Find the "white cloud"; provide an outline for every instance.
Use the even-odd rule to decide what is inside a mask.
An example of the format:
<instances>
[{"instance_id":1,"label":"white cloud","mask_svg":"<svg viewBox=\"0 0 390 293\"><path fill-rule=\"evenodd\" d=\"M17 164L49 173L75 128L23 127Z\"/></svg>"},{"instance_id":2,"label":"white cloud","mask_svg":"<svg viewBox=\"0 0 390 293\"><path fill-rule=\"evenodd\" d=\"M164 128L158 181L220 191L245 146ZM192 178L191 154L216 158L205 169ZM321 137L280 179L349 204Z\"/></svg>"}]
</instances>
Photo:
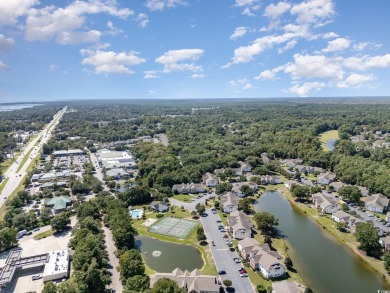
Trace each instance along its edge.
<instances>
[{"instance_id":1,"label":"white cloud","mask_svg":"<svg viewBox=\"0 0 390 293\"><path fill-rule=\"evenodd\" d=\"M281 67L277 67L271 70L265 70L261 72L258 76L254 77L255 80L275 80L276 78L276 74L281 71L284 70L285 66L279 66Z\"/></svg>"},{"instance_id":2,"label":"white cloud","mask_svg":"<svg viewBox=\"0 0 390 293\"><path fill-rule=\"evenodd\" d=\"M297 80L303 78L329 78L333 80L341 80L344 75L344 71L341 64L330 59L325 56L321 55L308 55L294 54L294 63L288 63L285 68L284 72L291 75L293 79Z\"/></svg>"},{"instance_id":3,"label":"white cloud","mask_svg":"<svg viewBox=\"0 0 390 293\"><path fill-rule=\"evenodd\" d=\"M19 17L23 16L28 12L30 8L39 3L39 0L4 0L0 1L0 27L7 25L14 25L16 24Z\"/></svg>"},{"instance_id":4,"label":"white cloud","mask_svg":"<svg viewBox=\"0 0 390 293\"><path fill-rule=\"evenodd\" d=\"M49 67L50 71L55 71L58 67L59 66L55 64L51 64Z\"/></svg>"},{"instance_id":5,"label":"white cloud","mask_svg":"<svg viewBox=\"0 0 390 293\"><path fill-rule=\"evenodd\" d=\"M197 79L204 78L204 74L198 73L193 74L191 77Z\"/></svg>"},{"instance_id":6,"label":"white cloud","mask_svg":"<svg viewBox=\"0 0 390 293\"><path fill-rule=\"evenodd\" d=\"M5 37L3 34L0 34L0 51L7 51L11 49L15 44L15 41L13 39Z\"/></svg>"},{"instance_id":7,"label":"white cloud","mask_svg":"<svg viewBox=\"0 0 390 293\"><path fill-rule=\"evenodd\" d=\"M158 72L154 70L150 70L148 71L144 71L144 79L153 79L158 78L157 73Z\"/></svg>"},{"instance_id":8,"label":"white cloud","mask_svg":"<svg viewBox=\"0 0 390 293\"><path fill-rule=\"evenodd\" d=\"M134 12L126 8L122 9L117 8L116 1L109 1L91 0L89 1L75 1L63 8L57 8L54 6L47 6L41 9L31 8L26 19L26 27L25 36L28 41L41 41L53 39L60 44L75 44L83 42L98 42L102 32L95 30L84 30L85 21L86 21L85 15L92 14L98 14L103 13L125 19Z\"/></svg>"},{"instance_id":9,"label":"white cloud","mask_svg":"<svg viewBox=\"0 0 390 293\"><path fill-rule=\"evenodd\" d=\"M197 60L204 54L204 50L200 49L181 49L179 50L171 50L166 52L161 56L155 59L156 62L164 65L163 72L168 73L174 71L187 71L198 72L203 71L202 67L193 62Z\"/></svg>"},{"instance_id":10,"label":"white cloud","mask_svg":"<svg viewBox=\"0 0 390 293\"><path fill-rule=\"evenodd\" d=\"M239 79L237 80L231 80L227 82L227 84L233 87L239 87L244 90L247 90L252 88L254 86L248 81L250 80L244 79Z\"/></svg>"},{"instance_id":11,"label":"white cloud","mask_svg":"<svg viewBox=\"0 0 390 293\"><path fill-rule=\"evenodd\" d=\"M301 3L294 5L291 9L291 14L297 16L296 22L301 23L310 23L316 26L322 26L328 22L331 21L335 13L334 10L333 0L308 0Z\"/></svg>"},{"instance_id":12,"label":"white cloud","mask_svg":"<svg viewBox=\"0 0 390 293\"><path fill-rule=\"evenodd\" d=\"M296 84L289 88L288 91L289 92L296 95L303 97L307 96L311 91L318 91L327 86L326 85L326 84L322 82L306 82L301 85L297 84Z\"/></svg>"},{"instance_id":13,"label":"white cloud","mask_svg":"<svg viewBox=\"0 0 390 293\"><path fill-rule=\"evenodd\" d=\"M166 8L174 8L177 6L182 5L186 5L188 4L187 1L181 0L147 0L147 1L145 4L145 5L148 9L152 11L163 10Z\"/></svg>"},{"instance_id":14,"label":"white cloud","mask_svg":"<svg viewBox=\"0 0 390 293\"><path fill-rule=\"evenodd\" d=\"M231 40L235 40L239 38L244 36L248 31L248 28L246 27L237 27L234 32L230 37Z\"/></svg>"},{"instance_id":15,"label":"white cloud","mask_svg":"<svg viewBox=\"0 0 390 293\"><path fill-rule=\"evenodd\" d=\"M286 51L293 49L298 42L295 40L291 40L293 41L289 41L284 48L280 48L278 49L278 53L280 54Z\"/></svg>"},{"instance_id":16,"label":"white cloud","mask_svg":"<svg viewBox=\"0 0 390 293\"><path fill-rule=\"evenodd\" d=\"M235 7L244 8L243 12L241 13L244 15L251 16L255 16L253 12L258 10L262 7L261 6L260 0L236 0L235 3Z\"/></svg>"},{"instance_id":17,"label":"white cloud","mask_svg":"<svg viewBox=\"0 0 390 293\"><path fill-rule=\"evenodd\" d=\"M119 29L116 27L115 26L112 21L108 21L107 24L108 29L109 27L109 32L107 32L111 35L117 35L123 32L123 31Z\"/></svg>"},{"instance_id":18,"label":"white cloud","mask_svg":"<svg viewBox=\"0 0 390 293\"><path fill-rule=\"evenodd\" d=\"M265 8L265 10L264 15L268 17L268 18L275 19L279 18L280 16L286 12L291 8L291 4L286 2L280 2L275 5L276 4L271 4Z\"/></svg>"},{"instance_id":19,"label":"white cloud","mask_svg":"<svg viewBox=\"0 0 390 293\"><path fill-rule=\"evenodd\" d=\"M360 74L352 73L352 74L348 76L345 80L341 81L337 84L338 87L343 88L359 88L365 85L367 85L368 82L373 80L376 78L371 74Z\"/></svg>"},{"instance_id":20,"label":"white cloud","mask_svg":"<svg viewBox=\"0 0 390 293\"><path fill-rule=\"evenodd\" d=\"M350 47L351 42L349 39L343 38L338 38L334 40L328 42L328 46L324 49L322 51L327 53L332 52L341 51L346 49Z\"/></svg>"},{"instance_id":21,"label":"white cloud","mask_svg":"<svg viewBox=\"0 0 390 293\"><path fill-rule=\"evenodd\" d=\"M148 94L151 95L155 95L158 93L156 91L152 90L148 90Z\"/></svg>"},{"instance_id":22,"label":"white cloud","mask_svg":"<svg viewBox=\"0 0 390 293\"><path fill-rule=\"evenodd\" d=\"M0 70L7 71L11 70L10 69L7 65L0 60Z\"/></svg>"},{"instance_id":23,"label":"white cloud","mask_svg":"<svg viewBox=\"0 0 390 293\"><path fill-rule=\"evenodd\" d=\"M340 58L339 60L346 68L356 70L364 71L373 68L389 68L390 66L390 54L385 54L387 55L367 56L367 55L356 57Z\"/></svg>"},{"instance_id":24,"label":"white cloud","mask_svg":"<svg viewBox=\"0 0 390 293\"><path fill-rule=\"evenodd\" d=\"M106 74L113 73L126 74L130 74L134 73L129 67L141 64L141 63L145 62L145 59L138 57L138 52L122 52L118 53L111 51L101 51L99 50L95 51L83 49L79 52L84 56L88 56L82 60L82 65L90 65L94 67L94 72L97 74Z\"/></svg>"},{"instance_id":25,"label":"white cloud","mask_svg":"<svg viewBox=\"0 0 390 293\"><path fill-rule=\"evenodd\" d=\"M360 42L358 43L353 45L353 48L358 51L362 51L370 44L367 42Z\"/></svg>"},{"instance_id":26,"label":"white cloud","mask_svg":"<svg viewBox=\"0 0 390 293\"><path fill-rule=\"evenodd\" d=\"M139 25L141 28L145 28L148 24L149 23L149 19L148 15L147 15L143 13L139 13L136 19L138 21Z\"/></svg>"},{"instance_id":27,"label":"white cloud","mask_svg":"<svg viewBox=\"0 0 390 293\"><path fill-rule=\"evenodd\" d=\"M322 38L323 37L325 39L335 38L339 37L339 35L333 32L331 32L327 33L323 34Z\"/></svg>"}]
</instances>

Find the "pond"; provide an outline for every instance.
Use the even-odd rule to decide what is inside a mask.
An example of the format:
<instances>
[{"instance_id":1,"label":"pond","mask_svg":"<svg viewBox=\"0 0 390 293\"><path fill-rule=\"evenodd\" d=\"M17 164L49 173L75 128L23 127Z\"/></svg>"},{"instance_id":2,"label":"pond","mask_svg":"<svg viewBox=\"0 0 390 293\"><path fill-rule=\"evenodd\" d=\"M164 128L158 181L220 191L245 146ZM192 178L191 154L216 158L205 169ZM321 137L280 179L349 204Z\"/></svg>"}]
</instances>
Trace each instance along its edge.
<instances>
[{"instance_id":1,"label":"pond","mask_svg":"<svg viewBox=\"0 0 390 293\"><path fill-rule=\"evenodd\" d=\"M286 240L290 249L289 254L292 259L294 264L304 280L316 293L336 293L352 292L357 293L378 292L378 290L389 290L390 286L376 273L361 260L349 250L346 246L336 242L316 224L305 215L293 208L285 197L278 192L273 192L267 191L255 203L255 211L266 211L275 215L279 220L279 228L282 235Z\"/></svg>"},{"instance_id":2,"label":"pond","mask_svg":"<svg viewBox=\"0 0 390 293\"><path fill-rule=\"evenodd\" d=\"M183 270L187 270L191 271L196 268L201 269L203 266L203 261L202 256L198 249L192 246L163 241L149 237L140 235L136 237L136 246L140 251L148 267L158 272L171 272L177 267Z\"/></svg>"},{"instance_id":3,"label":"pond","mask_svg":"<svg viewBox=\"0 0 390 293\"><path fill-rule=\"evenodd\" d=\"M27 108L33 108L31 107L43 105L44 104L0 104L0 112L9 111L17 110Z\"/></svg>"},{"instance_id":4,"label":"pond","mask_svg":"<svg viewBox=\"0 0 390 293\"><path fill-rule=\"evenodd\" d=\"M334 145L336 141L336 139L330 139L325 143L327 144L325 144L327 148L331 151L333 151L335 149Z\"/></svg>"}]
</instances>

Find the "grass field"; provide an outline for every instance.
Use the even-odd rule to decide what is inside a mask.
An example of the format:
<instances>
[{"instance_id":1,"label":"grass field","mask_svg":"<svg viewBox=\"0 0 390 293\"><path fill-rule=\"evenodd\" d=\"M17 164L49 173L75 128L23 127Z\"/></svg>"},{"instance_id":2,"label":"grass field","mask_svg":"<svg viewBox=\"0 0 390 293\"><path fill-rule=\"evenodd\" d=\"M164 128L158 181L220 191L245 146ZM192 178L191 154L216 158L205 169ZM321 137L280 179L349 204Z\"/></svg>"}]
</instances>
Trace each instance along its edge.
<instances>
[{"instance_id":1,"label":"grass field","mask_svg":"<svg viewBox=\"0 0 390 293\"><path fill-rule=\"evenodd\" d=\"M17 170L16 172L17 174L24 165L30 156L33 150L33 148L30 149L30 150L24 157L19 165L18 169Z\"/></svg>"},{"instance_id":2,"label":"grass field","mask_svg":"<svg viewBox=\"0 0 390 293\"><path fill-rule=\"evenodd\" d=\"M37 240L48 237L48 236L52 236L53 234L53 230L48 230L50 231L43 232L38 234L33 237L36 241Z\"/></svg>"},{"instance_id":3,"label":"grass field","mask_svg":"<svg viewBox=\"0 0 390 293\"><path fill-rule=\"evenodd\" d=\"M164 241L195 246L201 253L203 258L204 264L201 270L204 274L209 275L216 275L217 273L216 269L211 252L209 249L209 246L202 246L198 243L196 229L193 230L186 239L179 239L163 235L156 234L148 232L147 227L141 225L146 221L144 220L133 220L132 224L139 234L155 238ZM174 216L178 218L191 219L190 211L186 210L182 211L179 207L175 207L173 211L171 210L163 215L165 217L169 217ZM151 218L157 219L157 214L155 213L145 214L146 219ZM151 274L155 272L145 264L147 274Z\"/></svg>"},{"instance_id":4,"label":"grass field","mask_svg":"<svg viewBox=\"0 0 390 293\"><path fill-rule=\"evenodd\" d=\"M17 195L18 192L23 190L24 188L24 182L25 176L24 176L21 181L20 183L12 194L11 194L0 208L0 221L3 220L8 207L9 202L11 201L13 197Z\"/></svg>"},{"instance_id":5,"label":"grass field","mask_svg":"<svg viewBox=\"0 0 390 293\"><path fill-rule=\"evenodd\" d=\"M175 195L171 198L173 198L180 201L187 202L191 202L192 199L196 197L195 196L186 194L177 194L179 195Z\"/></svg>"},{"instance_id":6,"label":"grass field","mask_svg":"<svg viewBox=\"0 0 390 293\"><path fill-rule=\"evenodd\" d=\"M330 151L330 150L327 146L326 148L326 143L331 139L339 139L339 134L338 130L329 130L331 131L327 131L319 135L319 137L321 144L322 148L326 151Z\"/></svg>"},{"instance_id":7,"label":"grass field","mask_svg":"<svg viewBox=\"0 0 390 293\"><path fill-rule=\"evenodd\" d=\"M0 185L0 194L2 192L5 186L9 179L8 176L7 179L6 177Z\"/></svg>"}]
</instances>

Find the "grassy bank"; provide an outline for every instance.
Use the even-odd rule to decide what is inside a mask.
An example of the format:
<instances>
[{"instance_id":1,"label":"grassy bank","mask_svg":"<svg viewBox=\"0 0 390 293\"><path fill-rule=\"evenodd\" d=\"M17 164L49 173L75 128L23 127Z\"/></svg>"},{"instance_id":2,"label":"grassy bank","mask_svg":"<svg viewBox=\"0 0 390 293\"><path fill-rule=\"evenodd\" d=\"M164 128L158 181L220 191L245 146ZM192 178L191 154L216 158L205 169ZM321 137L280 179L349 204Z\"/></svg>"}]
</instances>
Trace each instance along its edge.
<instances>
[{"instance_id":1,"label":"grassy bank","mask_svg":"<svg viewBox=\"0 0 390 293\"><path fill-rule=\"evenodd\" d=\"M210 275L216 275L217 273L215 265L213 261L212 255L208 245L204 246L199 245L197 238L196 229L194 229L187 239L179 239L163 235L148 232L147 228L141 224L145 222L145 220L134 220L132 224L137 231L139 235L143 235L147 236L163 241L171 242L175 243L195 246L201 253L203 260L204 264L201 270L203 274ZM169 217L173 216L179 218L191 219L190 211L186 210L182 211L179 207L175 207L173 211L174 212L170 211L164 214L164 217ZM146 219L152 218L157 219L157 213L151 213L146 215ZM146 274L152 274L155 272L145 264L146 266Z\"/></svg>"},{"instance_id":2,"label":"grassy bank","mask_svg":"<svg viewBox=\"0 0 390 293\"><path fill-rule=\"evenodd\" d=\"M358 249L359 244L353 234L340 232L336 227L336 223L332 221L331 216L321 216L315 208L310 208L305 204L296 202L288 189L282 186L278 186L278 191L282 193L289 201L292 205L294 207L305 214L309 215L312 220L316 223L324 230L328 231L330 236L334 239L346 245L365 263L375 271L381 275L385 278L387 282L390 282L390 277L387 273L384 267L384 263L381 261L368 256L362 251Z\"/></svg>"},{"instance_id":3,"label":"grassy bank","mask_svg":"<svg viewBox=\"0 0 390 293\"><path fill-rule=\"evenodd\" d=\"M326 151L330 151L330 150L326 145L327 142L331 139L339 140L339 134L338 130L329 130L331 131L327 131L319 135L319 137L321 144L322 148Z\"/></svg>"},{"instance_id":4,"label":"grassy bank","mask_svg":"<svg viewBox=\"0 0 390 293\"><path fill-rule=\"evenodd\" d=\"M24 176L21 181L20 183L15 190L11 194L0 208L0 221L4 219L5 214L8 208L10 201L16 196L18 192L24 190L24 184L25 176Z\"/></svg>"},{"instance_id":5,"label":"grassy bank","mask_svg":"<svg viewBox=\"0 0 390 293\"><path fill-rule=\"evenodd\" d=\"M38 234L33 237L36 240L42 239L53 235L53 231L51 230L49 230Z\"/></svg>"},{"instance_id":6,"label":"grassy bank","mask_svg":"<svg viewBox=\"0 0 390 293\"><path fill-rule=\"evenodd\" d=\"M20 164L19 165L18 169L17 170L16 172L17 174L24 165L30 156L33 150L33 148L31 148L29 152L24 156Z\"/></svg>"},{"instance_id":7,"label":"grassy bank","mask_svg":"<svg viewBox=\"0 0 390 293\"><path fill-rule=\"evenodd\" d=\"M195 197L196 196L185 194L178 194L171 197L173 198L180 201L185 202L191 202Z\"/></svg>"},{"instance_id":8,"label":"grassy bank","mask_svg":"<svg viewBox=\"0 0 390 293\"><path fill-rule=\"evenodd\" d=\"M6 177L0 185L0 194L2 192L9 179L7 176L7 179Z\"/></svg>"}]
</instances>

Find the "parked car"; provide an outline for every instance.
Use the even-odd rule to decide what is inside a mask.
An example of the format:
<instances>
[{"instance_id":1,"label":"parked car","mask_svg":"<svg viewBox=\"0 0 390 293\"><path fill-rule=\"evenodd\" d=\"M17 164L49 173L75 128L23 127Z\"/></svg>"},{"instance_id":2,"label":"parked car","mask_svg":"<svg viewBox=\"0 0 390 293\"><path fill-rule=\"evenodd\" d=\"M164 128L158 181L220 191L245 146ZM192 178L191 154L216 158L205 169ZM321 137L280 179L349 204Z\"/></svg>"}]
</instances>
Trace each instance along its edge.
<instances>
[{"instance_id":1,"label":"parked car","mask_svg":"<svg viewBox=\"0 0 390 293\"><path fill-rule=\"evenodd\" d=\"M226 274L226 271L225 270L222 270L218 271L219 276L220 275L222 275Z\"/></svg>"},{"instance_id":2,"label":"parked car","mask_svg":"<svg viewBox=\"0 0 390 293\"><path fill-rule=\"evenodd\" d=\"M33 232L39 231L40 229L41 228L37 227L33 229Z\"/></svg>"},{"instance_id":3,"label":"parked car","mask_svg":"<svg viewBox=\"0 0 390 293\"><path fill-rule=\"evenodd\" d=\"M233 261L236 263L240 263L241 262L239 258L233 258Z\"/></svg>"},{"instance_id":4,"label":"parked car","mask_svg":"<svg viewBox=\"0 0 390 293\"><path fill-rule=\"evenodd\" d=\"M246 273L242 273L241 272L240 277L248 277L248 274Z\"/></svg>"},{"instance_id":5,"label":"parked car","mask_svg":"<svg viewBox=\"0 0 390 293\"><path fill-rule=\"evenodd\" d=\"M40 275L33 275L32 278L32 280L37 280L42 278L42 276Z\"/></svg>"}]
</instances>

